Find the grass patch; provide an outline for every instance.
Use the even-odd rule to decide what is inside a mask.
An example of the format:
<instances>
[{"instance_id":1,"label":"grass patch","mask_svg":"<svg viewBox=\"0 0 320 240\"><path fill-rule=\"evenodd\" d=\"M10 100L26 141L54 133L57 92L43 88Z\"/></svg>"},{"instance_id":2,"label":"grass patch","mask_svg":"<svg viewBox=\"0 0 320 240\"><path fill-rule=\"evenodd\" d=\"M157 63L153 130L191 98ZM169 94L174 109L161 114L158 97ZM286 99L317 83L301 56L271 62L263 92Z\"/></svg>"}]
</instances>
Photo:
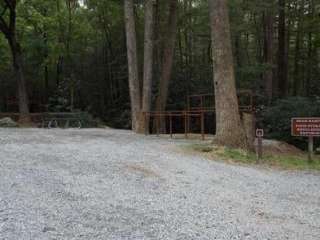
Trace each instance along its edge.
<instances>
[{"instance_id":1,"label":"grass patch","mask_svg":"<svg viewBox=\"0 0 320 240\"><path fill-rule=\"evenodd\" d=\"M194 144L193 146L192 144L192 149L196 151L201 152L208 153L214 151L214 147L213 146L202 144L204 145L200 144Z\"/></svg>"},{"instance_id":2,"label":"grass patch","mask_svg":"<svg viewBox=\"0 0 320 240\"><path fill-rule=\"evenodd\" d=\"M264 158L264 162L271 166L280 167L280 168L298 170L315 170L320 171L320 158L319 156L315 156L313 162L308 162L308 157L306 153L305 155L301 156L286 155L274 156L267 156Z\"/></svg>"},{"instance_id":3,"label":"grass patch","mask_svg":"<svg viewBox=\"0 0 320 240\"><path fill-rule=\"evenodd\" d=\"M233 149L225 147L224 146L223 151L218 152L218 156L228 160L232 160L236 162L245 163L251 164L256 162L256 158L255 154L241 150L237 149Z\"/></svg>"},{"instance_id":4,"label":"grass patch","mask_svg":"<svg viewBox=\"0 0 320 240\"><path fill-rule=\"evenodd\" d=\"M194 144L187 147L188 148L195 152L202 153L209 157L213 159L221 160L229 162L245 164L250 164L248 165L256 164L257 160L255 153L249 153L245 151L238 149L232 149L232 148L216 146L208 144ZM313 162L309 164L307 154L295 155L285 155L281 154L277 155L265 154L261 162L262 165L288 170L316 170L320 171L320 155L315 155Z\"/></svg>"}]
</instances>

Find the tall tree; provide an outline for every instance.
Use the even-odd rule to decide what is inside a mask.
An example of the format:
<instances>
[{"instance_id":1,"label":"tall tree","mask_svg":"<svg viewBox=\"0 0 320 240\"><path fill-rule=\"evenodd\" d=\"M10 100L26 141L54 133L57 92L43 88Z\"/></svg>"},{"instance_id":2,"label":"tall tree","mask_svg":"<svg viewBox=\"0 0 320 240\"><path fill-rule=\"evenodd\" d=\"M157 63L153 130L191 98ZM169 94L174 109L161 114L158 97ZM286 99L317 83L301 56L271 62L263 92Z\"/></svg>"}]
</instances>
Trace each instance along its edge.
<instances>
[{"instance_id":1,"label":"tall tree","mask_svg":"<svg viewBox=\"0 0 320 240\"><path fill-rule=\"evenodd\" d=\"M169 11L167 27L166 26L167 32L164 41L163 56L162 63L162 67L159 85L159 90L157 99L156 104L156 111L165 111L168 97L168 91L170 79L172 74L172 70L174 58L176 38L177 32L178 10L178 0L171 0L169 6Z\"/></svg>"},{"instance_id":2,"label":"tall tree","mask_svg":"<svg viewBox=\"0 0 320 240\"><path fill-rule=\"evenodd\" d=\"M313 19L317 18L315 16L315 1L313 0L309 0L308 3L308 13L309 11L308 17L310 26L309 26L307 45L308 50L307 51L307 65L308 65L307 69L305 87L304 85L305 96L309 97L311 92L311 82L312 74L314 67L309 67L317 64L311 64L313 63L317 63L317 57L314 58L314 56L320 56L317 52L315 47L313 42L314 36L313 28L317 30L319 26L320 28L320 22ZM314 28L313 26L316 22L316 27ZM320 69L320 67L316 68L314 69Z\"/></svg>"},{"instance_id":3,"label":"tall tree","mask_svg":"<svg viewBox=\"0 0 320 240\"><path fill-rule=\"evenodd\" d=\"M17 81L19 102L20 120L18 120L22 123L26 123L30 122L28 93L27 91L26 82L23 70L23 61L22 50L19 42L17 38L16 25L16 14L17 0L1 0L1 4L2 6L0 16L0 31L3 33L9 44L12 56L13 67ZM6 16L8 10L8 21L6 21Z\"/></svg>"},{"instance_id":4,"label":"tall tree","mask_svg":"<svg viewBox=\"0 0 320 240\"><path fill-rule=\"evenodd\" d=\"M299 1L297 2L298 14L297 25L296 38L295 49L294 72L293 79L294 77L293 95L297 96L301 94L302 90L303 81L300 70L301 66L300 61L301 63L301 52L303 32L302 33L304 19L303 18L305 5L305 1L301 0L299 5Z\"/></svg>"},{"instance_id":5,"label":"tall tree","mask_svg":"<svg viewBox=\"0 0 320 240\"><path fill-rule=\"evenodd\" d=\"M281 97L286 97L288 92L288 50L287 39L288 37L286 33L286 0L279 0L278 3L279 12L278 29L278 86L279 90L278 91L278 95Z\"/></svg>"},{"instance_id":6,"label":"tall tree","mask_svg":"<svg viewBox=\"0 0 320 240\"><path fill-rule=\"evenodd\" d=\"M138 131L140 127L139 125L140 121L139 120L140 116L141 102L140 85L138 69L137 45L136 38L136 30L134 14L134 7L133 0L124 0L124 9L125 21L126 35L127 49L129 82L129 86L131 105L132 129L134 131Z\"/></svg>"},{"instance_id":7,"label":"tall tree","mask_svg":"<svg viewBox=\"0 0 320 240\"><path fill-rule=\"evenodd\" d=\"M236 89L231 40L230 28L227 4L227 0L209 0L210 9L212 40L212 44L214 80L215 95L216 117L216 133L215 142L222 145L240 148L247 148L248 144L243 125L240 118L239 108Z\"/></svg>"},{"instance_id":8,"label":"tall tree","mask_svg":"<svg viewBox=\"0 0 320 240\"><path fill-rule=\"evenodd\" d=\"M153 59L154 41L153 36L154 38L154 0L146 0L145 7L145 22L144 45L144 71L143 81L142 112L147 112L151 111L151 102L152 98L151 97L152 89L153 67ZM149 122L150 120L148 116L142 116L142 122L140 131L143 132L149 129Z\"/></svg>"},{"instance_id":9,"label":"tall tree","mask_svg":"<svg viewBox=\"0 0 320 240\"><path fill-rule=\"evenodd\" d=\"M264 26L264 61L267 66L267 70L265 71L264 76L265 90L269 105L271 103L273 96L273 73L274 69L273 67L274 63L273 61L274 55L273 50L274 52L274 18L272 9L273 5L272 3L271 5L267 7L263 14Z\"/></svg>"},{"instance_id":10,"label":"tall tree","mask_svg":"<svg viewBox=\"0 0 320 240\"><path fill-rule=\"evenodd\" d=\"M61 3L60 5L61 0L56 0L56 7L58 18L58 27L59 31L57 32L58 40L59 44L63 45L64 33L63 24L60 14L61 16ZM56 71L56 85L58 88L61 82L61 77L63 70L63 66L64 58L62 54L59 54L58 58L57 56Z\"/></svg>"},{"instance_id":11,"label":"tall tree","mask_svg":"<svg viewBox=\"0 0 320 240\"><path fill-rule=\"evenodd\" d=\"M78 1L74 0L66 0L66 4L68 16L67 29L67 35L65 45L67 58L68 72L67 70L68 87L70 94L69 100L70 102L70 110L73 111L74 107L75 89L76 81L75 83L74 66L73 60L71 54L71 48L73 40L73 17L74 11L76 8Z\"/></svg>"}]
</instances>

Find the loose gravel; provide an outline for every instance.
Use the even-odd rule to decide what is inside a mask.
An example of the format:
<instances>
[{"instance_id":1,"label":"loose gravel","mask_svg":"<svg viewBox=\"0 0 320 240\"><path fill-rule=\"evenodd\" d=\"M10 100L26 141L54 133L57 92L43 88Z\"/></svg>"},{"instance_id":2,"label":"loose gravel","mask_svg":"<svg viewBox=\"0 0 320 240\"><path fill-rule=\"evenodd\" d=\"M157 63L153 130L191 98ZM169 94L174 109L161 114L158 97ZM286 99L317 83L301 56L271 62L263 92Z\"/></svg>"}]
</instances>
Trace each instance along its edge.
<instances>
[{"instance_id":1,"label":"loose gravel","mask_svg":"<svg viewBox=\"0 0 320 240\"><path fill-rule=\"evenodd\" d=\"M57 239L104 239L124 240L129 239L207 240L218 239L253 239L269 240L282 239L298 240L320 239L320 175L313 173L270 170L231 165L206 159L200 156L189 155L179 151L181 145L186 144L186 140L170 140L149 136L136 135L129 131L105 129L75 130L5 129L0 129L0 239L16 240Z\"/></svg>"}]
</instances>

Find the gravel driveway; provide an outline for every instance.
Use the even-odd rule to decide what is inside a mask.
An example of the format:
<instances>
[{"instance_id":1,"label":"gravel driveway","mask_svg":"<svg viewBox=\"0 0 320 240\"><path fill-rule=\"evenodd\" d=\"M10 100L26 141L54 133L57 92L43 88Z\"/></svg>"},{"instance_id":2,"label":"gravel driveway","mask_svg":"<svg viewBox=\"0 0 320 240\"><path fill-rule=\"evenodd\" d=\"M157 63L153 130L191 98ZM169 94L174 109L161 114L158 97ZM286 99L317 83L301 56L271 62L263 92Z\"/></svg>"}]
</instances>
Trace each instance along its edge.
<instances>
[{"instance_id":1,"label":"gravel driveway","mask_svg":"<svg viewBox=\"0 0 320 240\"><path fill-rule=\"evenodd\" d=\"M182 140L166 140L151 136L140 136L127 131L103 129L79 130L0 129L0 239L16 240L57 239L104 239L113 239L117 240L130 239L207 240L218 239L297 239L301 240L320 239L320 174L301 172L288 172L230 165L212 161L196 156L189 156L179 151L179 145L186 143Z\"/></svg>"}]
</instances>

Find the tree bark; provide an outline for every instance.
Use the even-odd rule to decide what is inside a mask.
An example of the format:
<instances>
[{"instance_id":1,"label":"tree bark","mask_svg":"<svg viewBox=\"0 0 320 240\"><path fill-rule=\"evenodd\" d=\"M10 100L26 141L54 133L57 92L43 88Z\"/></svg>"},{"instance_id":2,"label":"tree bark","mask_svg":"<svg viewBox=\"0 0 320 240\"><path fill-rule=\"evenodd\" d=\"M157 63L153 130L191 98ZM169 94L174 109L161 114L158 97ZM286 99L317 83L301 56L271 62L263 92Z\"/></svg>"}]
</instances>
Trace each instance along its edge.
<instances>
[{"instance_id":1,"label":"tree bark","mask_svg":"<svg viewBox=\"0 0 320 240\"><path fill-rule=\"evenodd\" d=\"M299 7L298 21L296 37L295 53L294 70L294 81L293 96L297 96L301 94L303 79L301 79L300 69L301 53L302 37L303 21L304 7L305 3L304 0L301 0L301 3Z\"/></svg>"},{"instance_id":2,"label":"tree bark","mask_svg":"<svg viewBox=\"0 0 320 240\"><path fill-rule=\"evenodd\" d=\"M142 112L147 112L151 111L151 99L152 89L153 67L153 58L154 38L153 40L154 34L154 0L146 0L145 7L145 22L144 45L144 68L143 85L142 108ZM149 117L142 114L141 116L141 122L139 132L144 134L145 130L149 132L149 124L150 120Z\"/></svg>"},{"instance_id":3,"label":"tree bark","mask_svg":"<svg viewBox=\"0 0 320 240\"><path fill-rule=\"evenodd\" d=\"M66 53L67 67L68 65L67 71L67 75L69 91L69 98L70 104L69 108L72 113L74 109L75 95L75 89L76 85L74 71L74 66L72 57L71 52L71 45L73 41L73 11L75 7L75 1L73 0L67 0L66 3L67 10L68 14L68 19L67 36L65 41Z\"/></svg>"},{"instance_id":4,"label":"tree bark","mask_svg":"<svg viewBox=\"0 0 320 240\"><path fill-rule=\"evenodd\" d=\"M279 16L278 37L278 45L279 43L278 50L278 93L279 97L286 97L288 92L288 48L286 38L287 38L286 29L286 10L285 12L286 4L286 0L279 0L278 4L279 10Z\"/></svg>"},{"instance_id":5,"label":"tree bark","mask_svg":"<svg viewBox=\"0 0 320 240\"><path fill-rule=\"evenodd\" d=\"M264 59L266 66L267 64L267 69L264 74L264 78L265 90L268 101L268 104L272 104L271 103L273 96L273 70L274 72L273 64L274 66L273 60L274 40L273 42L274 32L274 18L271 10L269 8L264 14Z\"/></svg>"},{"instance_id":6,"label":"tree bark","mask_svg":"<svg viewBox=\"0 0 320 240\"><path fill-rule=\"evenodd\" d=\"M309 29L308 34L307 46L308 50L307 57L307 64L308 64L306 80L304 88L305 88L305 96L310 97L311 93L311 84L312 72L313 68L311 67L313 63L313 54L317 55L317 51L313 51L315 50L313 44L313 30L311 29ZM315 4L313 0L309 0L309 15L308 13L310 19L314 19L315 5L313 4Z\"/></svg>"},{"instance_id":7,"label":"tree bark","mask_svg":"<svg viewBox=\"0 0 320 240\"><path fill-rule=\"evenodd\" d=\"M19 121L22 123L26 123L30 122L29 109L29 102L27 89L23 69L23 60L22 55L21 48L19 44L15 39L14 35L13 37L14 38L10 40L10 46L13 58L13 65L15 73L17 80L18 89L19 103L19 111L21 115Z\"/></svg>"},{"instance_id":8,"label":"tree bark","mask_svg":"<svg viewBox=\"0 0 320 240\"><path fill-rule=\"evenodd\" d=\"M127 47L128 69L128 74L129 86L131 105L132 129L132 130L137 132L139 129L139 118L141 106L141 102L140 85L138 73L138 65L137 50L136 35L133 0L124 0L124 13L125 17L126 39Z\"/></svg>"},{"instance_id":9,"label":"tree bark","mask_svg":"<svg viewBox=\"0 0 320 240\"><path fill-rule=\"evenodd\" d=\"M214 142L226 146L247 149L248 145L244 128L240 118L239 108L236 89L231 40L230 28L227 4L227 0L209 0L210 10L211 25L213 58L214 64L213 63L215 95L216 117L216 134Z\"/></svg>"},{"instance_id":10,"label":"tree bark","mask_svg":"<svg viewBox=\"0 0 320 240\"><path fill-rule=\"evenodd\" d=\"M45 59L44 72L44 103L47 104L48 104L49 96L49 73L48 64L47 62L49 53L48 52L48 47L47 34L46 31L43 35L45 48L44 59Z\"/></svg>"},{"instance_id":11,"label":"tree bark","mask_svg":"<svg viewBox=\"0 0 320 240\"><path fill-rule=\"evenodd\" d=\"M6 23L5 19L0 15L0 30L5 36L11 49L13 67L15 74L18 88L19 106L20 117L19 122L23 124L29 124L31 121L29 107L29 101L27 89L23 69L23 62L22 51L19 42L17 41L16 30L16 4L18 3L14 0L10 1L5 1L5 8L9 10L9 23Z\"/></svg>"},{"instance_id":12,"label":"tree bark","mask_svg":"<svg viewBox=\"0 0 320 240\"><path fill-rule=\"evenodd\" d=\"M160 80L159 87L159 91L156 103L156 111L165 111L167 102L169 82L171 77L174 57L175 44L176 40L177 30L177 22L178 18L177 13L178 15L177 8L178 2L179 1L175 0L170 1L169 17L167 27L168 30L167 35L165 38L165 43L162 62L162 67Z\"/></svg>"},{"instance_id":13,"label":"tree bark","mask_svg":"<svg viewBox=\"0 0 320 240\"><path fill-rule=\"evenodd\" d=\"M156 111L162 112L166 110L167 100L168 98L169 84L172 73L173 64L174 58L175 47L177 32L178 10L178 0L171 0L169 6L169 14L167 26L167 32L164 40L164 44L162 60L160 78L159 84L158 95L156 101ZM160 129L162 132L165 131L166 126L165 125L165 119L161 119L160 124Z\"/></svg>"}]
</instances>

